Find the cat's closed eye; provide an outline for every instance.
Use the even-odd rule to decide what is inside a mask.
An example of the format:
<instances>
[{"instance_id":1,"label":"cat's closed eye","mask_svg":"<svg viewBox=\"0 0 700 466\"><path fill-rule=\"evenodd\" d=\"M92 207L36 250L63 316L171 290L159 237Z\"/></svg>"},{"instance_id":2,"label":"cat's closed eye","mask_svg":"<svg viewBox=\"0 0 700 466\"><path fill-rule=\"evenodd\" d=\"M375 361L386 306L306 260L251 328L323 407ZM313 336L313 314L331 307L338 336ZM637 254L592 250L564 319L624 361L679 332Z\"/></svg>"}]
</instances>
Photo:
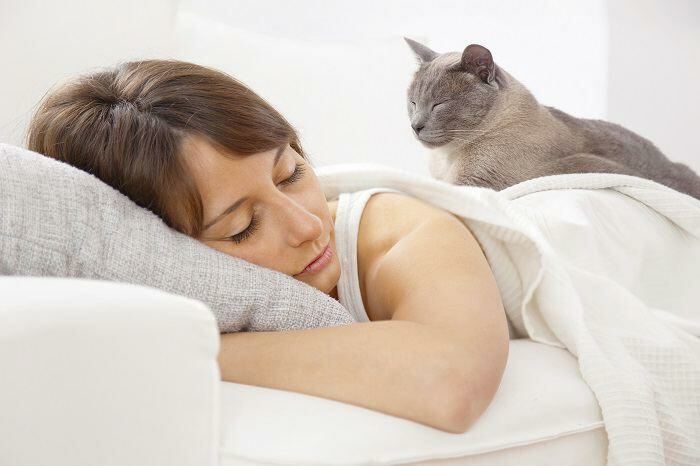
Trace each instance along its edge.
<instances>
[{"instance_id":1,"label":"cat's closed eye","mask_svg":"<svg viewBox=\"0 0 700 466\"><path fill-rule=\"evenodd\" d=\"M416 104L414 101L410 101L410 104L411 102L413 108L415 109L416 105Z\"/></svg>"},{"instance_id":2,"label":"cat's closed eye","mask_svg":"<svg viewBox=\"0 0 700 466\"><path fill-rule=\"evenodd\" d=\"M437 103L432 106L431 111L435 109L435 108L444 104L450 101L452 99L448 99Z\"/></svg>"}]
</instances>

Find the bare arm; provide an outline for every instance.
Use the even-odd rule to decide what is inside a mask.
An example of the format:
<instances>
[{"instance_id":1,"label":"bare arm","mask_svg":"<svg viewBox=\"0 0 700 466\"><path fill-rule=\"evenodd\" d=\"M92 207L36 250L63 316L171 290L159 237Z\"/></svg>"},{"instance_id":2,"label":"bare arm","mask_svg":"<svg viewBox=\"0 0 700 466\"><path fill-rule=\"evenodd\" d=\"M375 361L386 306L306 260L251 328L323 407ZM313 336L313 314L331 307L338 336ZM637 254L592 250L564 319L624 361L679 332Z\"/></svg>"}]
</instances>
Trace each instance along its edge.
<instances>
[{"instance_id":1,"label":"bare arm","mask_svg":"<svg viewBox=\"0 0 700 466\"><path fill-rule=\"evenodd\" d=\"M348 403L407 419L449 432L463 432L462 423L454 421L465 418L462 390L453 371L463 356L463 349L444 330L415 322L403 321L375 321L341 326L277 332L246 332L222 334L220 351L218 359L223 380L298 392Z\"/></svg>"},{"instance_id":2,"label":"bare arm","mask_svg":"<svg viewBox=\"0 0 700 466\"><path fill-rule=\"evenodd\" d=\"M509 342L508 325L499 290L487 260L474 236L457 217L408 196L390 193L381 193L390 210L401 214L409 226L392 248L386 252L367 276L368 283L373 283L370 301L374 309L393 320L414 322L442 329L461 347L461 356L455 369L458 376L456 385L462 387L463 403L467 405L467 415L454 420L464 433L488 407L499 387L508 358Z\"/></svg>"}]
</instances>

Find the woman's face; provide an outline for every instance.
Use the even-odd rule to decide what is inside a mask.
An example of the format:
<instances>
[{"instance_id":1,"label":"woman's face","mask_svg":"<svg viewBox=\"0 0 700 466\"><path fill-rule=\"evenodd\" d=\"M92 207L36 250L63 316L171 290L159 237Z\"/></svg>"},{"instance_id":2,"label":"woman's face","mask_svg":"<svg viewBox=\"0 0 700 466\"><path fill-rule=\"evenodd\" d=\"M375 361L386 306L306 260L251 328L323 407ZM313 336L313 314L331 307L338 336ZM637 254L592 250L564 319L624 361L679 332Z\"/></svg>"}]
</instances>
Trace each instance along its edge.
<instances>
[{"instance_id":1,"label":"woman's face","mask_svg":"<svg viewBox=\"0 0 700 466\"><path fill-rule=\"evenodd\" d=\"M202 197L204 220L204 229L198 240L215 249L255 264L287 274L328 294L335 288L340 276L340 265L335 250L334 226L328 204L312 167L289 145L252 155L226 156L219 152L203 138L194 136L189 137L185 157ZM303 271L328 246L333 254L326 265L315 271Z\"/></svg>"}]
</instances>

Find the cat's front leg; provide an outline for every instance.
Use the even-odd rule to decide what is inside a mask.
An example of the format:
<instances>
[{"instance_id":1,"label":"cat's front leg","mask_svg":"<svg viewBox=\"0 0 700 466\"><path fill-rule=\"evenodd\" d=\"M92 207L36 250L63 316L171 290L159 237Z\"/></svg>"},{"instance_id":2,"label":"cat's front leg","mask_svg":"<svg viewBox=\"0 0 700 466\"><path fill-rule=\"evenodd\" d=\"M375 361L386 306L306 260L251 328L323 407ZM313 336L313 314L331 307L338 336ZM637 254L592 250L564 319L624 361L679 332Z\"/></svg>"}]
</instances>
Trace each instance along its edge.
<instances>
[{"instance_id":1,"label":"cat's front leg","mask_svg":"<svg viewBox=\"0 0 700 466\"><path fill-rule=\"evenodd\" d=\"M601 156L590 153L579 153L566 156L543 165L538 171L540 176L544 176L560 174L593 173L607 173L620 174L643 177L641 173L629 167L625 166Z\"/></svg>"}]
</instances>

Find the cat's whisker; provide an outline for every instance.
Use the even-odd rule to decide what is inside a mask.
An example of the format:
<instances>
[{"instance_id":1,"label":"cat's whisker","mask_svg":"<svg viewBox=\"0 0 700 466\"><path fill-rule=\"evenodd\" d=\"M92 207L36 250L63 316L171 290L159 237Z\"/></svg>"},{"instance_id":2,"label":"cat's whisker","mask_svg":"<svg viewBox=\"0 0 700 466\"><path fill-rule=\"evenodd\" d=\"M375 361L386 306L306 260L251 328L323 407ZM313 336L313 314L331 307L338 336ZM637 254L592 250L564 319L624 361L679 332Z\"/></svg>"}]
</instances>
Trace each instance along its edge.
<instances>
[{"instance_id":1,"label":"cat's whisker","mask_svg":"<svg viewBox=\"0 0 700 466\"><path fill-rule=\"evenodd\" d=\"M480 132L485 133L483 132L488 132L488 130L481 130L473 129L470 129L466 130L441 130L439 131L446 132L465 133Z\"/></svg>"},{"instance_id":2,"label":"cat's whisker","mask_svg":"<svg viewBox=\"0 0 700 466\"><path fill-rule=\"evenodd\" d=\"M473 139L467 139L456 136L452 136L451 139L453 141L458 141L466 143L473 143L476 141Z\"/></svg>"},{"instance_id":3,"label":"cat's whisker","mask_svg":"<svg viewBox=\"0 0 700 466\"><path fill-rule=\"evenodd\" d=\"M427 137L438 137L445 136L452 137L456 134L484 134L490 131L484 130L430 130L422 132L423 135Z\"/></svg>"}]
</instances>

